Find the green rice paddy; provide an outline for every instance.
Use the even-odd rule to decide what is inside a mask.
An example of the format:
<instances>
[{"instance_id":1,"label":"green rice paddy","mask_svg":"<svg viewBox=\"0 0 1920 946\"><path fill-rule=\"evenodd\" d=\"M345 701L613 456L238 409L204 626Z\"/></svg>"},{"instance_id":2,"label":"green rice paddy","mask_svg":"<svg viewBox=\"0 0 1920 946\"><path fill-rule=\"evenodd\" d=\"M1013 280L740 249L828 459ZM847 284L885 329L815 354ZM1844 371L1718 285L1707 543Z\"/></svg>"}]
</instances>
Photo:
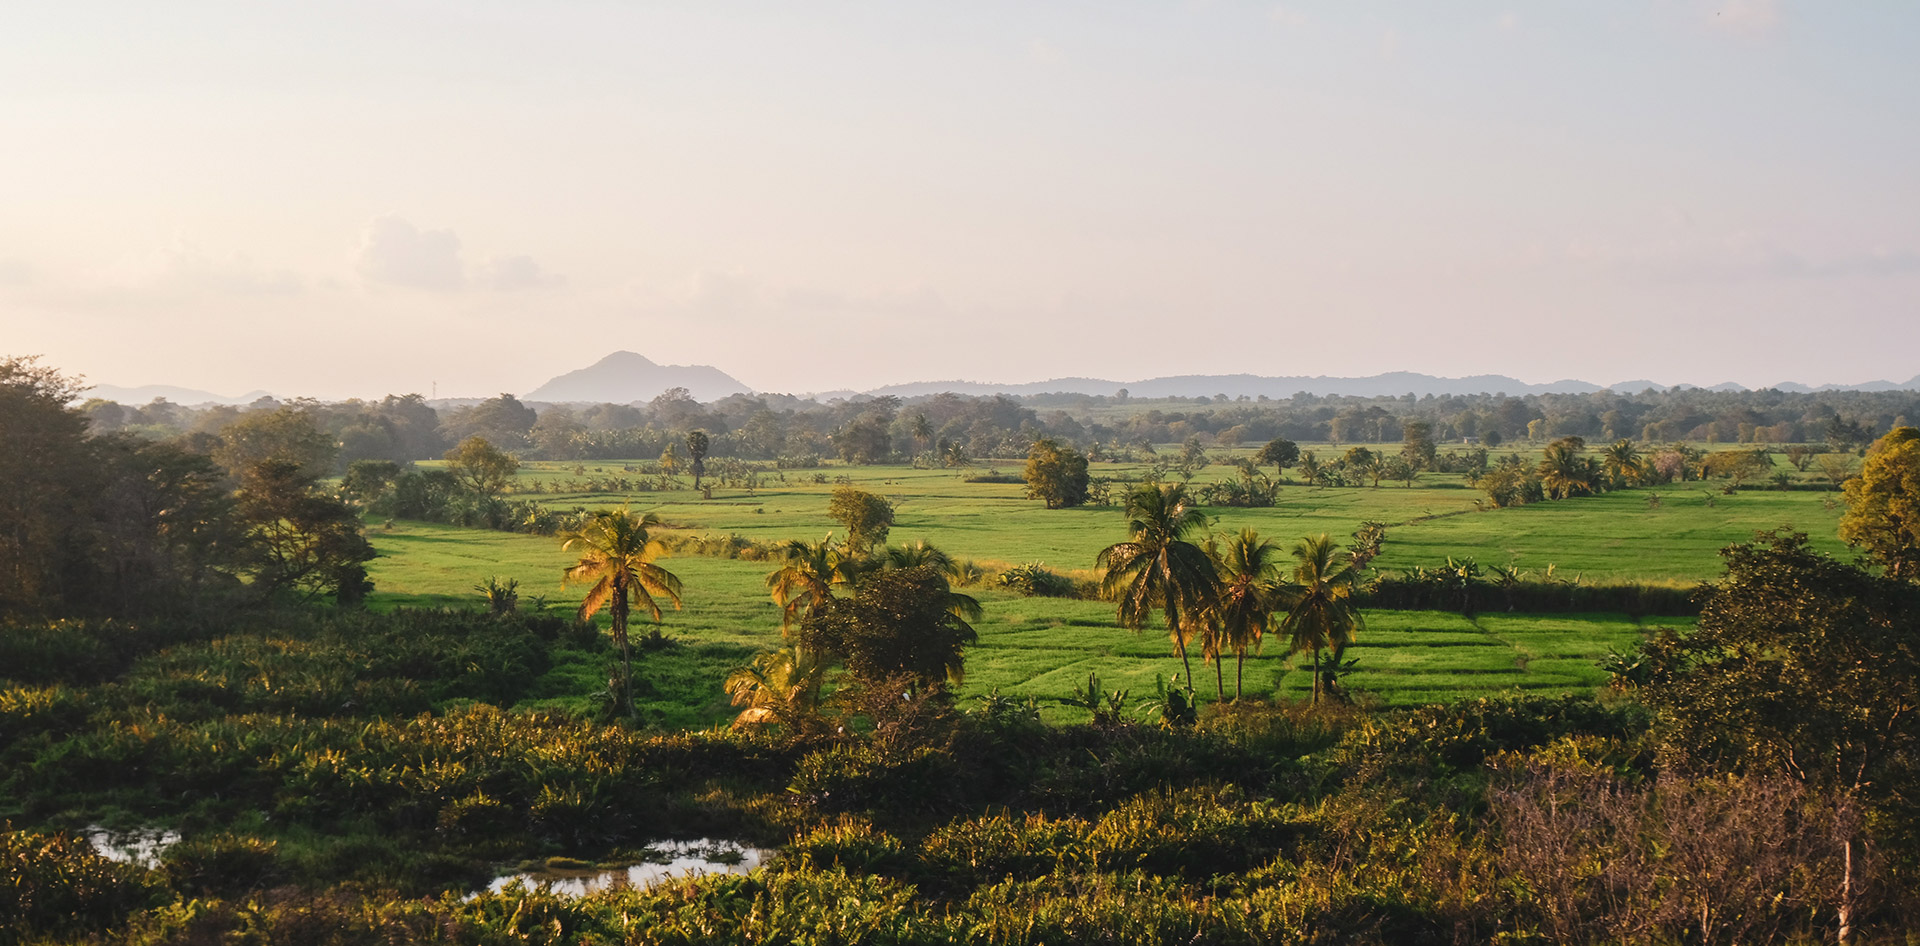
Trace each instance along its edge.
<instances>
[{"instance_id":1,"label":"green rice paddy","mask_svg":"<svg viewBox=\"0 0 1920 946\"><path fill-rule=\"evenodd\" d=\"M1719 574L1718 549L1783 524L1808 532L1822 550L1842 552L1834 531L1841 511L1832 492L1748 490L1729 495L1693 483L1504 509L1481 509L1459 477L1425 474L1411 487L1284 488L1273 509L1212 509L1218 531L1250 526L1283 545L1324 531L1343 539L1367 519L1390 524L1378 568L1397 571L1470 556L1485 567L1512 564L1538 575L1551 565L1560 579L1690 585ZM1124 538L1124 518L1111 506L1048 511L1016 484L965 482L985 472L839 466L761 475L757 489L715 488L709 500L688 489L623 494L563 491L592 477L646 479L616 463L563 464L529 463L516 488L541 487L532 498L557 509L618 507L657 512L677 530L711 534L733 533L758 541L820 537L838 528L824 513L833 487L843 480L889 497L897 508L891 541L927 540L954 556L990 567L1035 562L1085 580L1100 549ZM1605 682L1596 662L1613 650L1629 650L1652 626L1685 624L1683 617L1634 620L1618 614L1526 614L1375 611L1348 657L1358 661L1345 684L1386 704L1416 704L1516 691L1585 692ZM1104 689L1127 688L1138 701L1181 671L1163 632L1132 633L1116 627L1110 603L1025 597L995 588L970 588L986 608L961 695L1036 696L1050 717L1075 716L1056 702L1097 672ZM728 718L720 683L727 670L779 642L778 612L763 587L770 563L681 556L666 563L685 582L685 608L666 612L664 631L685 646L645 656L637 670L657 688L660 717L689 726ZM542 594L549 608L576 607L582 590L561 588L560 573L569 558L554 538L403 521L369 526L376 549L374 606L478 606L473 585L495 575L519 580L523 603ZM1247 694L1301 696L1310 686L1310 673L1291 667L1275 641L1243 668ZM604 684L604 667L561 663L545 692L562 704ZM1210 697L1215 677L1195 653L1195 687ZM1095 463L1094 475L1139 477L1144 468ZM1199 472L1196 485L1233 474L1218 464ZM1223 669L1230 696L1236 670L1230 659ZM1019 465L1003 460L1000 472L1016 473Z\"/></svg>"}]
</instances>

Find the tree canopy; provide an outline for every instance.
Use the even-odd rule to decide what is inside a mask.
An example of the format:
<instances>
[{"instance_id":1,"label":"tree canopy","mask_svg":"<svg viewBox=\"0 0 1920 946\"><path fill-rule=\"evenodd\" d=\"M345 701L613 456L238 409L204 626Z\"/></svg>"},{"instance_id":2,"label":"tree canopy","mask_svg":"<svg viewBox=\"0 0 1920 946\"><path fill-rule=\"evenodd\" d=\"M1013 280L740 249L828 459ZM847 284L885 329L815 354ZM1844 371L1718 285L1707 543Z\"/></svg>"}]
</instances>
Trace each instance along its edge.
<instances>
[{"instance_id":1,"label":"tree canopy","mask_svg":"<svg viewBox=\"0 0 1920 946\"><path fill-rule=\"evenodd\" d=\"M1846 480L1843 488L1848 508L1840 523L1840 535L1850 544L1864 549L1894 577L1920 580L1920 431L1912 427L1899 427L1873 443L1858 474Z\"/></svg>"},{"instance_id":2,"label":"tree canopy","mask_svg":"<svg viewBox=\"0 0 1920 946\"><path fill-rule=\"evenodd\" d=\"M1049 510L1082 505L1087 501L1090 482L1087 457L1081 452L1050 438L1041 438L1031 445L1024 471L1028 497L1043 500Z\"/></svg>"},{"instance_id":3,"label":"tree canopy","mask_svg":"<svg viewBox=\"0 0 1920 946\"><path fill-rule=\"evenodd\" d=\"M847 528L847 543L857 552L863 554L876 545L884 544L894 520L894 508L886 498L851 486L840 486L834 490L828 506L828 516Z\"/></svg>"}]
</instances>

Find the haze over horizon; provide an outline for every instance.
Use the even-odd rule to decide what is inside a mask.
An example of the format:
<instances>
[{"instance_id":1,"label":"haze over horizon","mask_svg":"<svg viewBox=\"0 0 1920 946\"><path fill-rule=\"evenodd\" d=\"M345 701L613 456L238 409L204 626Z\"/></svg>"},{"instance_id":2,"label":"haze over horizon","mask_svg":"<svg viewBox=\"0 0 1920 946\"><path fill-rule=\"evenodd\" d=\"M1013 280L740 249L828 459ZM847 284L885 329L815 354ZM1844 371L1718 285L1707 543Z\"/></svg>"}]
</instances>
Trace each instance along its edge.
<instances>
[{"instance_id":1,"label":"haze over horizon","mask_svg":"<svg viewBox=\"0 0 1920 946\"><path fill-rule=\"evenodd\" d=\"M341 398L413 391L472 396L522 391L623 348L665 364L714 365L759 390L805 392L954 379L1015 383L1079 376L1127 380L1185 374L1369 376L1387 372L1701 384L1902 382L1920 372L1920 64L1909 54L1920 7L1728 0L1652 0L1580 7L1200 3L1160 6L921 4L805 10L771 5L462 5L354 2L304 9L207 3L40 5L16 13L0 42L0 132L20 146L0 154L0 354L34 354L97 383Z\"/></svg>"}]
</instances>

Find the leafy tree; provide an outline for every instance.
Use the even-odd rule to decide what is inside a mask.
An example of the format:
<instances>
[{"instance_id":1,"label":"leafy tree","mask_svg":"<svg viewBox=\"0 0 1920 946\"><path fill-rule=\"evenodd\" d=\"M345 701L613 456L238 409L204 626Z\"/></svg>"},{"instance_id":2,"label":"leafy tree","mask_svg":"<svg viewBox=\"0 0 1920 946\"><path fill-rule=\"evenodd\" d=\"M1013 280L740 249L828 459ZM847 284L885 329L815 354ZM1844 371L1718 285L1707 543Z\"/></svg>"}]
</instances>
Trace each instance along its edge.
<instances>
[{"instance_id":1,"label":"leafy tree","mask_svg":"<svg viewBox=\"0 0 1920 946\"><path fill-rule=\"evenodd\" d=\"M710 439L704 431L694 430L687 433L686 442L690 463L690 470L694 478L693 488L697 491L701 489L700 481L705 472L705 459L710 449Z\"/></svg>"},{"instance_id":2,"label":"leafy tree","mask_svg":"<svg viewBox=\"0 0 1920 946\"><path fill-rule=\"evenodd\" d=\"M538 420L537 412L519 401L511 394L503 393L471 407L452 412L443 422L442 431L449 440L458 441L474 436L484 437L490 442L511 449L521 449L530 444L529 435Z\"/></svg>"},{"instance_id":3,"label":"leafy tree","mask_svg":"<svg viewBox=\"0 0 1920 946\"><path fill-rule=\"evenodd\" d=\"M1737 487L1748 479L1764 475L1772 468L1772 462L1765 450L1727 450L1709 454L1705 459L1705 474L1726 477L1732 481L1730 487Z\"/></svg>"},{"instance_id":4,"label":"leafy tree","mask_svg":"<svg viewBox=\"0 0 1920 946\"><path fill-rule=\"evenodd\" d=\"M1355 574L1349 563L1341 561L1339 550L1329 534L1302 539L1291 552L1295 560L1290 582L1279 590L1280 603L1286 612L1280 629L1289 636L1290 654L1309 650L1313 653L1314 675L1313 701L1317 704L1333 682L1333 668L1322 669L1322 651L1332 650L1332 667L1338 667L1345 648L1352 643L1356 631L1364 629L1364 619L1352 596Z\"/></svg>"},{"instance_id":5,"label":"leafy tree","mask_svg":"<svg viewBox=\"0 0 1920 946\"><path fill-rule=\"evenodd\" d=\"M1249 648L1257 650L1272 623L1280 592L1276 576L1279 569L1279 548L1249 527L1226 539L1216 555L1220 593L1211 620L1217 697L1224 698L1219 659L1224 651L1231 650L1236 658L1236 702L1242 696L1244 663Z\"/></svg>"},{"instance_id":6,"label":"leafy tree","mask_svg":"<svg viewBox=\"0 0 1920 946\"><path fill-rule=\"evenodd\" d=\"M802 622L796 646L843 662L857 682L872 683L906 677L921 689L946 681L958 684L964 679L964 649L978 638L968 620L954 612L952 588L937 568L926 566L877 572L862 582L853 597L832 599Z\"/></svg>"},{"instance_id":7,"label":"leafy tree","mask_svg":"<svg viewBox=\"0 0 1920 946\"><path fill-rule=\"evenodd\" d=\"M1805 535L1781 530L1723 550L1727 574L1706 592L1696 630L1683 636L1665 630L1646 644L1644 698L1666 718L1668 742L1693 760L1758 771L1778 769L1816 787L1867 800L1889 819L1888 827L1910 832L1920 825L1920 631L1920 592L1904 581L1879 577L1811 550ZM1850 926L1854 842L1850 837L1840 926Z\"/></svg>"},{"instance_id":8,"label":"leafy tree","mask_svg":"<svg viewBox=\"0 0 1920 946\"><path fill-rule=\"evenodd\" d=\"M1273 465L1276 469L1276 477L1282 477L1286 468L1291 466L1300 460L1300 450L1293 441L1282 438L1277 438L1268 442L1253 458L1256 463Z\"/></svg>"},{"instance_id":9,"label":"leafy tree","mask_svg":"<svg viewBox=\"0 0 1920 946\"><path fill-rule=\"evenodd\" d=\"M1840 522L1840 536L1851 545L1867 550L1891 577L1920 580L1920 430L1900 426L1873 443L1857 476L1847 479L1843 488L1848 508Z\"/></svg>"},{"instance_id":10,"label":"leafy tree","mask_svg":"<svg viewBox=\"0 0 1920 946\"><path fill-rule=\"evenodd\" d=\"M663 612L655 596L667 598L677 610L681 604L681 583L678 577L653 562L666 551L650 531L660 527L663 521L652 512L636 516L623 509L596 512L577 530L566 535L563 550L576 551L580 559L564 571L563 584L593 582L578 611L578 620L588 621L604 607L611 613L612 633L622 655L621 701L624 714L633 713L630 645L627 626L630 609L635 606L649 613L657 625ZM657 626L652 635L659 637Z\"/></svg>"},{"instance_id":11,"label":"leafy tree","mask_svg":"<svg viewBox=\"0 0 1920 946\"><path fill-rule=\"evenodd\" d=\"M1410 421L1403 424L1403 445L1400 457L1416 472L1431 468L1436 458L1437 448L1432 436L1432 424L1424 421Z\"/></svg>"},{"instance_id":12,"label":"leafy tree","mask_svg":"<svg viewBox=\"0 0 1920 946\"><path fill-rule=\"evenodd\" d=\"M1030 449L1024 472L1028 497L1044 500L1049 510L1081 505L1086 502L1090 479L1087 456L1048 437L1034 441Z\"/></svg>"},{"instance_id":13,"label":"leafy tree","mask_svg":"<svg viewBox=\"0 0 1920 946\"><path fill-rule=\"evenodd\" d=\"M400 465L392 460L360 459L352 462L341 482L341 490L354 501L369 506L379 502L386 496L403 474Z\"/></svg>"},{"instance_id":14,"label":"leafy tree","mask_svg":"<svg viewBox=\"0 0 1920 946\"><path fill-rule=\"evenodd\" d=\"M305 468L290 460L266 459L243 471L236 496L238 513L250 545L249 568L257 588L269 594L290 591L308 600L331 593L340 604L358 603L372 587L363 564L377 555L364 536L358 515L342 501L319 492L317 479Z\"/></svg>"},{"instance_id":15,"label":"leafy tree","mask_svg":"<svg viewBox=\"0 0 1920 946\"><path fill-rule=\"evenodd\" d=\"M249 411L221 430L218 444L212 450L212 457L235 476L241 476L256 466L269 461L297 466L301 476L316 480L333 472L338 449L336 441L317 421L312 412L292 407L282 407L275 410Z\"/></svg>"},{"instance_id":16,"label":"leafy tree","mask_svg":"<svg viewBox=\"0 0 1920 946\"><path fill-rule=\"evenodd\" d=\"M876 545L883 544L894 520L893 505L884 497L849 486L840 486L834 490L828 506L828 516L847 528L847 544L858 554L863 555Z\"/></svg>"},{"instance_id":17,"label":"leafy tree","mask_svg":"<svg viewBox=\"0 0 1920 946\"><path fill-rule=\"evenodd\" d=\"M87 417L66 407L82 389L76 382L28 357L0 359L0 610L38 610L77 588L74 553L85 547L88 495L92 491L93 467L86 445Z\"/></svg>"},{"instance_id":18,"label":"leafy tree","mask_svg":"<svg viewBox=\"0 0 1920 946\"><path fill-rule=\"evenodd\" d=\"M1145 627L1156 610L1160 612L1184 667L1187 690L1193 689L1187 643L1218 599L1218 578L1212 561L1203 548L1185 539L1191 533L1206 528L1208 520L1204 512L1190 502L1182 484L1143 484L1127 496L1128 540L1102 549L1095 564L1105 570L1102 585L1103 596L1118 601L1117 619L1125 627L1137 631Z\"/></svg>"},{"instance_id":19,"label":"leafy tree","mask_svg":"<svg viewBox=\"0 0 1920 946\"><path fill-rule=\"evenodd\" d=\"M493 498L502 493L519 468L519 461L511 455L499 449L483 437L476 435L467 438L444 455L449 470L466 490L479 497Z\"/></svg>"},{"instance_id":20,"label":"leafy tree","mask_svg":"<svg viewBox=\"0 0 1920 946\"><path fill-rule=\"evenodd\" d=\"M891 440L886 422L877 416L868 415L860 418L837 431L832 438L836 449L842 459L849 464L871 464L885 461L891 453Z\"/></svg>"}]
</instances>

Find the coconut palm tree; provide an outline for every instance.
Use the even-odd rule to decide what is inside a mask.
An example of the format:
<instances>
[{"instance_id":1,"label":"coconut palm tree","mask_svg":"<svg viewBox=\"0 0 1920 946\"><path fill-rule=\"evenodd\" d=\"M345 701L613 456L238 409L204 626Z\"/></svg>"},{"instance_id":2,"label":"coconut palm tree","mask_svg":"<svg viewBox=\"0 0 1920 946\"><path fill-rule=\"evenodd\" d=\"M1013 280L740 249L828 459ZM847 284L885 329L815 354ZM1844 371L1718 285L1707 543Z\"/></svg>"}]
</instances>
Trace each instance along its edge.
<instances>
[{"instance_id":1,"label":"coconut palm tree","mask_svg":"<svg viewBox=\"0 0 1920 946\"><path fill-rule=\"evenodd\" d=\"M655 596L665 596L677 610L681 605L681 583L679 578L653 562L665 552L662 544L649 533L662 525L659 517L651 512L636 516L623 509L616 511L597 511L577 530L566 535L563 550L578 550L579 560L564 571L563 585L593 582L578 612L579 621L588 621L605 606L610 613L613 635L622 652L622 704L628 716L633 712L631 663L627 623L630 609L636 606L650 614L656 623L662 619L662 610Z\"/></svg>"},{"instance_id":2,"label":"coconut palm tree","mask_svg":"<svg viewBox=\"0 0 1920 946\"><path fill-rule=\"evenodd\" d=\"M929 450L933 442L935 431L930 421L924 413L916 413L910 422L911 433L922 451Z\"/></svg>"},{"instance_id":3,"label":"coconut palm tree","mask_svg":"<svg viewBox=\"0 0 1920 946\"><path fill-rule=\"evenodd\" d=\"M889 546L876 556L879 570L889 570L922 567L931 567L950 583L957 581L962 577L963 567L942 550L924 540L898 546ZM963 621L980 620L984 610L976 598L949 588L946 594L950 613Z\"/></svg>"},{"instance_id":4,"label":"coconut palm tree","mask_svg":"<svg viewBox=\"0 0 1920 946\"><path fill-rule=\"evenodd\" d=\"M1596 490L1600 476L1599 467L1591 458L1578 456L1583 443L1579 438L1569 437L1551 442L1545 449L1537 470L1543 488L1550 498L1560 499L1589 494Z\"/></svg>"},{"instance_id":5,"label":"coconut palm tree","mask_svg":"<svg viewBox=\"0 0 1920 946\"><path fill-rule=\"evenodd\" d=\"M1187 643L1204 622L1203 617L1218 599L1218 581L1211 559L1201 547L1184 539L1190 532L1207 527L1207 515L1190 501L1182 484L1143 484L1128 495L1127 506L1129 539L1101 550L1095 564L1105 569L1102 594L1118 601L1118 620L1123 626L1138 631L1144 627L1157 609L1165 619L1169 635L1182 660L1188 690L1193 689Z\"/></svg>"},{"instance_id":6,"label":"coconut palm tree","mask_svg":"<svg viewBox=\"0 0 1920 946\"><path fill-rule=\"evenodd\" d=\"M745 707L735 720L735 726L777 723L793 733L805 733L820 728L822 721L818 713L821 685L827 665L810 651L794 647L759 654L749 665L734 670L726 679L724 689L734 706Z\"/></svg>"},{"instance_id":7,"label":"coconut palm tree","mask_svg":"<svg viewBox=\"0 0 1920 946\"><path fill-rule=\"evenodd\" d=\"M1314 678L1313 701L1318 704L1324 689L1321 652L1330 649L1333 653L1333 666L1337 667L1346 646L1352 643L1356 631L1364 629L1364 619L1352 598L1354 574L1330 536L1324 534L1302 539L1291 552L1295 560L1291 583L1281 589L1280 598L1286 612L1281 629L1289 635L1290 653L1312 650L1314 657Z\"/></svg>"},{"instance_id":8,"label":"coconut palm tree","mask_svg":"<svg viewBox=\"0 0 1920 946\"><path fill-rule=\"evenodd\" d=\"M896 546L888 546L880 555L880 567L885 569L931 566L951 580L957 577L958 565L947 553L924 540L917 540L913 543Z\"/></svg>"},{"instance_id":9,"label":"coconut palm tree","mask_svg":"<svg viewBox=\"0 0 1920 946\"><path fill-rule=\"evenodd\" d=\"M1228 536L1216 556L1220 585L1219 600L1212 613L1217 695L1223 698L1219 656L1221 650L1232 650L1236 657L1236 703L1242 692L1244 661L1249 648L1257 650L1266 632L1271 626L1281 590L1274 576L1278 570L1280 549L1249 527L1234 535Z\"/></svg>"},{"instance_id":10,"label":"coconut palm tree","mask_svg":"<svg viewBox=\"0 0 1920 946\"><path fill-rule=\"evenodd\" d=\"M1647 473L1647 462L1630 439L1621 439L1602 449L1601 458L1610 488L1617 489L1640 483Z\"/></svg>"},{"instance_id":11,"label":"coconut palm tree","mask_svg":"<svg viewBox=\"0 0 1920 946\"><path fill-rule=\"evenodd\" d=\"M785 635L801 620L826 604L831 599L833 587L851 584L861 571L861 562L842 546L835 546L829 533L821 541L811 543L800 540L787 540L776 546L775 555L781 564L765 581L775 603L782 607L782 631Z\"/></svg>"}]
</instances>

